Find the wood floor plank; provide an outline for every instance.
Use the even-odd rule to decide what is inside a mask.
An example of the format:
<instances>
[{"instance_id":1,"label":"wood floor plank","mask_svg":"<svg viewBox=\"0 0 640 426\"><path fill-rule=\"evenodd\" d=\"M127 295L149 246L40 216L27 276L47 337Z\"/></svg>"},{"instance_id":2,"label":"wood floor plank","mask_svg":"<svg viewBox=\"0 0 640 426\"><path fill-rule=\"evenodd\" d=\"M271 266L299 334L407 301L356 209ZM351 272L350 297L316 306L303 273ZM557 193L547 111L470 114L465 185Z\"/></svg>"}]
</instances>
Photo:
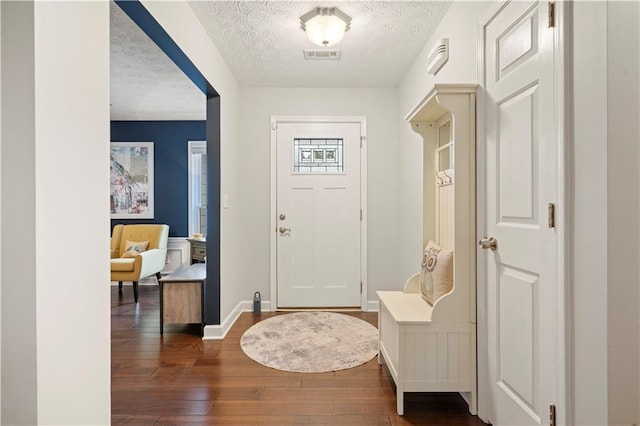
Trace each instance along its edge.
<instances>
[{"instance_id":1,"label":"wood floor plank","mask_svg":"<svg viewBox=\"0 0 640 426\"><path fill-rule=\"evenodd\" d=\"M235 377L231 376L209 377L192 376L183 378L172 386L175 388L186 387L208 387L215 388L238 387L254 387L258 385L265 388L299 388L301 380L300 376L245 376Z\"/></svg>"},{"instance_id":2,"label":"wood floor plank","mask_svg":"<svg viewBox=\"0 0 640 426\"><path fill-rule=\"evenodd\" d=\"M117 287L112 287L112 382L112 424L121 425L387 425L427 424L432 425L483 425L478 418L468 414L468 407L458 393L405 393L405 416L396 416L395 385L386 367L378 365L375 359L355 368L334 372L309 374L285 372L265 367L248 358L240 348L240 339L248 328L260 321L283 313L242 314L223 341L202 341L198 325L167 325L163 336L159 336L159 294L157 285L140 286L139 304L134 304L130 288L119 297ZM377 326L377 313L348 312L353 316Z\"/></svg>"},{"instance_id":3,"label":"wood floor plank","mask_svg":"<svg viewBox=\"0 0 640 426\"><path fill-rule=\"evenodd\" d=\"M297 416L324 416L347 415L367 415L378 414L383 415L395 411L395 400L375 400L371 401L355 400L346 401L335 399L326 399L321 401L306 400L290 401L274 400L266 401L262 400L254 401L215 401L212 406L210 414L225 415L243 415L249 412L255 415L266 416L275 414Z\"/></svg>"},{"instance_id":4,"label":"wood floor plank","mask_svg":"<svg viewBox=\"0 0 640 426\"><path fill-rule=\"evenodd\" d=\"M112 360L112 368L130 368L159 367L192 367L196 361L195 359L183 359L164 360L160 362L156 360L151 360L125 359L119 360Z\"/></svg>"},{"instance_id":5,"label":"wood floor plank","mask_svg":"<svg viewBox=\"0 0 640 426\"><path fill-rule=\"evenodd\" d=\"M342 416L307 416L303 415L297 416L284 416L280 415L266 416L254 416L247 415L243 416L162 416L155 424L159 426L180 425L227 425L231 426L244 425L279 426L302 425L362 425L391 426L388 416L382 415L374 415L354 416L350 415Z\"/></svg>"},{"instance_id":6,"label":"wood floor plank","mask_svg":"<svg viewBox=\"0 0 640 426\"><path fill-rule=\"evenodd\" d=\"M289 401L293 403L312 401L352 401L359 402L384 401L394 397L394 393L392 389L388 388L374 388L374 391L370 388L355 388L357 387L346 388L337 386L330 388L272 388L266 389L262 394L260 399L266 401Z\"/></svg>"},{"instance_id":7,"label":"wood floor plank","mask_svg":"<svg viewBox=\"0 0 640 426\"><path fill-rule=\"evenodd\" d=\"M205 415L209 412L212 402L208 400L180 400L168 399L164 397L155 398L145 397L122 400L112 398L112 413L118 414L133 413L146 416L153 415Z\"/></svg>"},{"instance_id":8,"label":"wood floor plank","mask_svg":"<svg viewBox=\"0 0 640 426\"><path fill-rule=\"evenodd\" d=\"M112 415L112 424L127 425L145 426L158 424L160 416L154 415L147 416L141 415Z\"/></svg>"},{"instance_id":9,"label":"wood floor plank","mask_svg":"<svg viewBox=\"0 0 640 426\"><path fill-rule=\"evenodd\" d=\"M367 376L363 375L356 378L347 376L337 376L328 376L316 377L312 376L308 377L302 377L302 381L301 386L305 388L309 387L314 388L334 388L351 389L356 388L361 389L365 388L374 389L378 389L382 387L388 387L389 383L389 380L387 376Z\"/></svg>"}]
</instances>

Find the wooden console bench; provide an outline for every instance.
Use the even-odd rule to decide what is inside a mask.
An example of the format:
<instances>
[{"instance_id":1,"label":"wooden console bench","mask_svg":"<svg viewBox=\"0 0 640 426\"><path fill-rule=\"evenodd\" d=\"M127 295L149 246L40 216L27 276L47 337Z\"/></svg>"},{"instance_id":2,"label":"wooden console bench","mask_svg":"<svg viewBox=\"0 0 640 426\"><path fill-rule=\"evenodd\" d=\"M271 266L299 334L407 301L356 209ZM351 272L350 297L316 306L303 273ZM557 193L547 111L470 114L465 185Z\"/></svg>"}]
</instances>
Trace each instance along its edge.
<instances>
[{"instance_id":1,"label":"wooden console bench","mask_svg":"<svg viewBox=\"0 0 640 426\"><path fill-rule=\"evenodd\" d=\"M167 276L163 277L159 280L160 290L160 334L163 335L164 323L201 323L201 334L204 329L205 323L205 307L204 303L205 297L206 264L202 263L198 263L182 268Z\"/></svg>"}]
</instances>

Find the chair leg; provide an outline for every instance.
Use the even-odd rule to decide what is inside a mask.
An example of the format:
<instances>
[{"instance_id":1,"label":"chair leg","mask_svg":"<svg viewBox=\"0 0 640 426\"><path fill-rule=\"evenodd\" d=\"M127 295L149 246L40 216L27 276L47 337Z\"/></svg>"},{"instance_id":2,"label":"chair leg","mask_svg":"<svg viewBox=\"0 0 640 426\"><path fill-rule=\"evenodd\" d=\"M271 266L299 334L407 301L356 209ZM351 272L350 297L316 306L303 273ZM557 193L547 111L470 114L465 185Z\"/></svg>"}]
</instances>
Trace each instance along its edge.
<instances>
[{"instance_id":1,"label":"chair leg","mask_svg":"<svg viewBox=\"0 0 640 426\"><path fill-rule=\"evenodd\" d=\"M162 273L158 272L155 274L158 281L161 279L161 274Z\"/></svg>"},{"instance_id":2,"label":"chair leg","mask_svg":"<svg viewBox=\"0 0 640 426\"><path fill-rule=\"evenodd\" d=\"M134 299L135 303L138 303L138 281L133 281L133 285Z\"/></svg>"},{"instance_id":3,"label":"chair leg","mask_svg":"<svg viewBox=\"0 0 640 426\"><path fill-rule=\"evenodd\" d=\"M119 280L118 285L119 292L122 292L123 284L123 283L124 282L120 281Z\"/></svg>"}]
</instances>

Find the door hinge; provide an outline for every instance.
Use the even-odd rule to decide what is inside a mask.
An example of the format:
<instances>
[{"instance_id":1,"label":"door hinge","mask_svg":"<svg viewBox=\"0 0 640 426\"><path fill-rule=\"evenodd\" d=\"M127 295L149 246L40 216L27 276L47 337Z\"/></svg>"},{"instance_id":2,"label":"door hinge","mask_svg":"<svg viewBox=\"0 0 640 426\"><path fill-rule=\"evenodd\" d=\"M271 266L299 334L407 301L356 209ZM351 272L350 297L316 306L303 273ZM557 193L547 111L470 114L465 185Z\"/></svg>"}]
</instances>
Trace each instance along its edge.
<instances>
[{"instance_id":1,"label":"door hinge","mask_svg":"<svg viewBox=\"0 0 640 426\"><path fill-rule=\"evenodd\" d=\"M555 26L555 2L549 2L548 5L548 28L554 28Z\"/></svg>"},{"instance_id":2,"label":"door hinge","mask_svg":"<svg viewBox=\"0 0 640 426\"><path fill-rule=\"evenodd\" d=\"M275 130L273 131L277 130L277 123L278 122L274 121L272 123L272 130Z\"/></svg>"},{"instance_id":3,"label":"door hinge","mask_svg":"<svg viewBox=\"0 0 640 426\"><path fill-rule=\"evenodd\" d=\"M360 294L362 294L363 290L363 284L361 280L360 285Z\"/></svg>"},{"instance_id":4,"label":"door hinge","mask_svg":"<svg viewBox=\"0 0 640 426\"><path fill-rule=\"evenodd\" d=\"M555 228L555 206L553 203L549 203L548 206L548 228Z\"/></svg>"},{"instance_id":5,"label":"door hinge","mask_svg":"<svg viewBox=\"0 0 640 426\"><path fill-rule=\"evenodd\" d=\"M552 426L556 426L556 408L554 404L551 404L549 407L549 425Z\"/></svg>"},{"instance_id":6,"label":"door hinge","mask_svg":"<svg viewBox=\"0 0 640 426\"><path fill-rule=\"evenodd\" d=\"M360 146L362 149L363 145L363 144L366 140L366 136L361 136L360 139Z\"/></svg>"},{"instance_id":7,"label":"door hinge","mask_svg":"<svg viewBox=\"0 0 640 426\"><path fill-rule=\"evenodd\" d=\"M360 221L364 220L363 219L363 212L361 208L360 210Z\"/></svg>"}]
</instances>

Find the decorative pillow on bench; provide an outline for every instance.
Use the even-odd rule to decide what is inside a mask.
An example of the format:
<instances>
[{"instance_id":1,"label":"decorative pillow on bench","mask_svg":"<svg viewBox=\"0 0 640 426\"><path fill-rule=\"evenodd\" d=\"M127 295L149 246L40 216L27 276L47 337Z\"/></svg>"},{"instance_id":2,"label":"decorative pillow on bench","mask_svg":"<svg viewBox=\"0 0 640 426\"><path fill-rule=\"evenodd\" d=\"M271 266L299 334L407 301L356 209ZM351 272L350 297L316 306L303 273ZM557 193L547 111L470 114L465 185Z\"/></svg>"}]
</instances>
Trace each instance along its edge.
<instances>
[{"instance_id":1,"label":"decorative pillow on bench","mask_svg":"<svg viewBox=\"0 0 640 426\"><path fill-rule=\"evenodd\" d=\"M150 241L136 242L127 240L125 246L126 248L121 257L126 258L132 258L143 252L147 250Z\"/></svg>"},{"instance_id":2,"label":"decorative pillow on bench","mask_svg":"<svg viewBox=\"0 0 640 426\"><path fill-rule=\"evenodd\" d=\"M432 307L438 299L452 290L453 286L453 251L439 245L433 241L429 241L424 251L420 279L420 288L422 296Z\"/></svg>"}]
</instances>

